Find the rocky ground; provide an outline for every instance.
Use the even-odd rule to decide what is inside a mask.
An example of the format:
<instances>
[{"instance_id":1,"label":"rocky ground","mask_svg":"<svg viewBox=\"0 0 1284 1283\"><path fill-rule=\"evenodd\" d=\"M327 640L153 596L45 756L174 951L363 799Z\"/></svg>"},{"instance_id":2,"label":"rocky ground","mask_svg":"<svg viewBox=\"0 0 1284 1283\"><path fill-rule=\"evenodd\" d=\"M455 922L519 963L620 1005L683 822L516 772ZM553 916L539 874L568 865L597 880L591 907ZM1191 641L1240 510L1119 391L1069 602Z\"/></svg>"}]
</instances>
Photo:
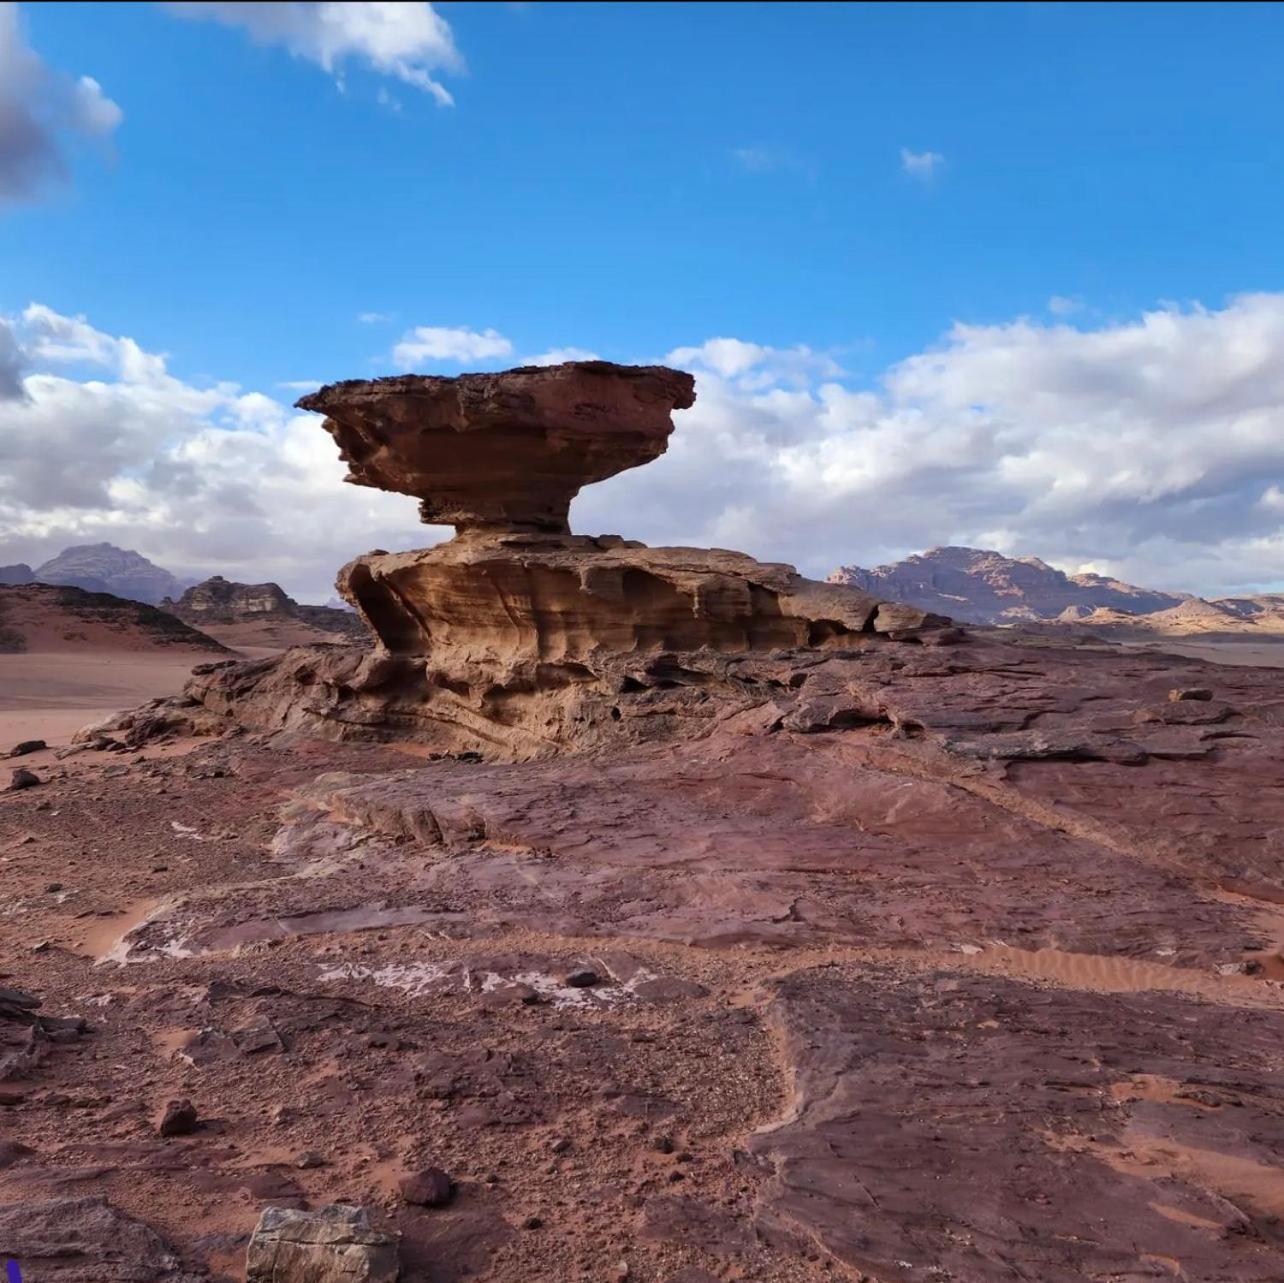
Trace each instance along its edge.
<instances>
[{"instance_id":1,"label":"rocky ground","mask_svg":"<svg viewBox=\"0 0 1284 1283\"><path fill-rule=\"evenodd\" d=\"M39 760L40 785L0 795L1 985L0 1093L0 1254L18 1255L31 1280L241 1280L248 1237L263 1208L354 1202L401 1236L402 1280L892 1281L1277 1280L1284 1274L1284 933L1283 674L1142 654L974 639L951 647L869 644L801 657L778 693L669 742L523 763L242 731L212 740ZM449 1202L423 1207L404 1178L434 1166L454 1179ZM193 1105L196 1127L159 1134L169 1101Z\"/></svg>"}]
</instances>

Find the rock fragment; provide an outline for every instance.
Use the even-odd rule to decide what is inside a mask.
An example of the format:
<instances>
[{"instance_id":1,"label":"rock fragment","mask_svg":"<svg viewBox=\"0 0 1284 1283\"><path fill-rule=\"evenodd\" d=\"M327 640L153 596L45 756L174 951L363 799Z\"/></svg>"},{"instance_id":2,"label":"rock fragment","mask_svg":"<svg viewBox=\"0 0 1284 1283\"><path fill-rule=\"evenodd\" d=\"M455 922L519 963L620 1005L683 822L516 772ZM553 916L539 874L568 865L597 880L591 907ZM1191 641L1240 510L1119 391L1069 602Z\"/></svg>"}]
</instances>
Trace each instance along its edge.
<instances>
[{"instance_id":1,"label":"rock fragment","mask_svg":"<svg viewBox=\"0 0 1284 1283\"><path fill-rule=\"evenodd\" d=\"M372 1227L364 1208L345 1204L331 1204L309 1211L277 1207L265 1208L248 1244L246 1262L246 1283L395 1283L399 1272L398 1236Z\"/></svg>"},{"instance_id":2,"label":"rock fragment","mask_svg":"<svg viewBox=\"0 0 1284 1283\"><path fill-rule=\"evenodd\" d=\"M13 770L9 787L9 791L20 791L41 785L43 780L31 770L24 768L18 768Z\"/></svg>"},{"instance_id":3,"label":"rock fragment","mask_svg":"<svg viewBox=\"0 0 1284 1283\"><path fill-rule=\"evenodd\" d=\"M429 1167L403 1176L398 1184L403 1201L417 1206L432 1207L445 1206L453 1197L454 1185L448 1173L437 1167Z\"/></svg>"},{"instance_id":4,"label":"rock fragment","mask_svg":"<svg viewBox=\"0 0 1284 1283\"><path fill-rule=\"evenodd\" d=\"M196 1131L199 1125L198 1111L189 1099L181 1099L168 1102L157 1126L158 1135L167 1138L189 1135Z\"/></svg>"}]
</instances>

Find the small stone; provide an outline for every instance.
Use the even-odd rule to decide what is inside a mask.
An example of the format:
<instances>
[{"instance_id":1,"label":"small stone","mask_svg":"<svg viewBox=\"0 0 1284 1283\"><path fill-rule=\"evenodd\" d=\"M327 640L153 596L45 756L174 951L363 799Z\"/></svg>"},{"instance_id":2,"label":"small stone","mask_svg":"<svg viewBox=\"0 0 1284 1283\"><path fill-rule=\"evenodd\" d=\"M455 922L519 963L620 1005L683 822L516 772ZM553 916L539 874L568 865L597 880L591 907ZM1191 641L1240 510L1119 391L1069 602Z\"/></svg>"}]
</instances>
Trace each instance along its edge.
<instances>
[{"instance_id":1,"label":"small stone","mask_svg":"<svg viewBox=\"0 0 1284 1283\"><path fill-rule=\"evenodd\" d=\"M622 1259L613 1266L609 1277L617 1283L626 1283L631 1277L631 1272L629 1264L626 1260Z\"/></svg>"},{"instance_id":2,"label":"small stone","mask_svg":"<svg viewBox=\"0 0 1284 1283\"><path fill-rule=\"evenodd\" d=\"M543 1224L542 1219L537 1215L530 1215L522 1223L522 1228L528 1230L537 1230L541 1228Z\"/></svg>"},{"instance_id":3,"label":"small stone","mask_svg":"<svg viewBox=\"0 0 1284 1283\"><path fill-rule=\"evenodd\" d=\"M63 885L59 882L51 882L46 885L45 891L49 894L54 894L63 890Z\"/></svg>"},{"instance_id":4,"label":"small stone","mask_svg":"<svg viewBox=\"0 0 1284 1283\"><path fill-rule=\"evenodd\" d=\"M591 969L585 968L580 968L571 971L565 977L565 985L574 988L587 988L592 987L599 983L599 975Z\"/></svg>"},{"instance_id":5,"label":"small stone","mask_svg":"<svg viewBox=\"0 0 1284 1283\"><path fill-rule=\"evenodd\" d=\"M402 1198L406 1202L417 1206L432 1207L443 1206L450 1202L454 1192L454 1185L448 1173L438 1167L430 1167L402 1177L399 1186Z\"/></svg>"},{"instance_id":6,"label":"small stone","mask_svg":"<svg viewBox=\"0 0 1284 1283\"><path fill-rule=\"evenodd\" d=\"M567 1153L572 1147L572 1142L567 1137L560 1137L553 1141L550 1147L553 1154L560 1155Z\"/></svg>"},{"instance_id":7,"label":"small stone","mask_svg":"<svg viewBox=\"0 0 1284 1283\"><path fill-rule=\"evenodd\" d=\"M183 1099L168 1102L158 1126L158 1132L161 1137L171 1137L188 1135L194 1132L199 1125L198 1114L191 1100Z\"/></svg>"},{"instance_id":8,"label":"small stone","mask_svg":"<svg viewBox=\"0 0 1284 1283\"><path fill-rule=\"evenodd\" d=\"M664 1154L672 1154L675 1149L674 1141L668 1136L658 1136L653 1143L653 1148L658 1152Z\"/></svg>"},{"instance_id":9,"label":"small stone","mask_svg":"<svg viewBox=\"0 0 1284 1283\"><path fill-rule=\"evenodd\" d=\"M326 1165L326 1161L322 1155L315 1151L304 1151L297 1155L294 1161L296 1167L303 1170L319 1168Z\"/></svg>"},{"instance_id":10,"label":"small stone","mask_svg":"<svg viewBox=\"0 0 1284 1283\"><path fill-rule=\"evenodd\" d=\"M1168 700L1172 702L1195 701L1212 701L1214 693L1210 688L1173 688L1168 693Z\"/></svg>"},{"instance_id":11,"label":"small stone","mask_svg":"<svg viewBox=\"0 0 1284 1283\"><path fill-rule=\"evenodd\" d=\"M40 785L43 781L33 772L24 768L17 768L12 772L9 790L14 791L23 790Z\"/></svg>"},{"instance_id":12,"label":"small stone","mask_svg":"<svg viewBox=\"0 0 1284 1283\"><path fill-rule=\"evenodd\" d=\"M45 750L48 746L46 742L40 738L18 742L10 751L8 757L13 758Z\"/></svg>"}]
</instances>

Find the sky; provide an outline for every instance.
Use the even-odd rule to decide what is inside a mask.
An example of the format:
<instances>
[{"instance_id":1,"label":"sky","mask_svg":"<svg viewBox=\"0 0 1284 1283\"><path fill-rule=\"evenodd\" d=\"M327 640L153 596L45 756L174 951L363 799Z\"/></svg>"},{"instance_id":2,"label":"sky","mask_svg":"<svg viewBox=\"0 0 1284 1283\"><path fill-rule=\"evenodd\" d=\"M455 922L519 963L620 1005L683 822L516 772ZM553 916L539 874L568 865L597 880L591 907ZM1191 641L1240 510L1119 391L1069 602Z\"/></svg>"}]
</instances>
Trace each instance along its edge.
<instances>
[{"instance_id":1,"label":"sky","mask_svg":"<svg viewBox=\"0 0 1284 1283\"><path fill-rule=\"evenodd\" d=\"M450 533L417 524L414 499L345 486L333 442L292 400L325 381L413 371L443 374L584 357L676 364L697 374L697 396L660 461L585 490L571 511L575 529L670 543L733 547L822 576L841 564L877 565L938 544L968 544L1208 596L1284 587L1284 6L1219 4L32 4L0 3L0 562L39 562L70 544L110 540L186 576L277 581L304 600L326 600L338 566L367 549L421 547Z\"/></svg>"}]
</instances>

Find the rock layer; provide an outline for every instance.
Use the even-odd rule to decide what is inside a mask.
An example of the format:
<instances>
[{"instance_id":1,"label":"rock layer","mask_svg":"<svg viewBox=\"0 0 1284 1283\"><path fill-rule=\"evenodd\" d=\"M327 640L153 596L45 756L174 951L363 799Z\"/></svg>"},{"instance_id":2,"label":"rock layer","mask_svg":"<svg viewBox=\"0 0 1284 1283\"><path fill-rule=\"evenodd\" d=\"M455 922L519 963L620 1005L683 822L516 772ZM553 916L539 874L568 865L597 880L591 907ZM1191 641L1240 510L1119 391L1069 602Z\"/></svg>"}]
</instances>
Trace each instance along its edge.
<instances>
[{"instance_id":1,"label":"rock layer","mask_svg":"<svg viewBox=\"0 0 1284 1283\"><path fill-rule=\"evenodd\" d=\"M367 553L342 569L337 586L377 637L380 650L294 649L278 660L198 670L182 701L161 702L94 731L130 744L186 726L204 732L221 719L255 729L294 729L336 738L413 738L446 750L523 758L687 735L750 703L777 678L742 667L775 652L864 648L908 640L954 641L946 619L846 587L807 580L790 567L723 550L648 547L616 536L574 536L564 527L568 502L581 485L654 458L666 447L672 409L693 403L692 376L673 370L584 362L449 379L414 376L330 385L298 404L325 413L355 482L419 495L427 520L454 520L461 528L455 539L425 551Z\"/></svg>"},{"instance_id":2,"label":"rock layer","mask_svg":"<svg viewBox=\"0 0 1284 1283\"><path fill-rule=\"evenodd\" d=\"M566 531L569 503L582 486L654 459L664 452L672 426L670 411L694 404L693 378L688 374L663 367L616 365L598 360L450 378L414 375L331 384L297 401L298 407L326 414L325 427L339 444L350 482L419 497L422 520L429 523Z\"/></svg>"}]
</instances>

